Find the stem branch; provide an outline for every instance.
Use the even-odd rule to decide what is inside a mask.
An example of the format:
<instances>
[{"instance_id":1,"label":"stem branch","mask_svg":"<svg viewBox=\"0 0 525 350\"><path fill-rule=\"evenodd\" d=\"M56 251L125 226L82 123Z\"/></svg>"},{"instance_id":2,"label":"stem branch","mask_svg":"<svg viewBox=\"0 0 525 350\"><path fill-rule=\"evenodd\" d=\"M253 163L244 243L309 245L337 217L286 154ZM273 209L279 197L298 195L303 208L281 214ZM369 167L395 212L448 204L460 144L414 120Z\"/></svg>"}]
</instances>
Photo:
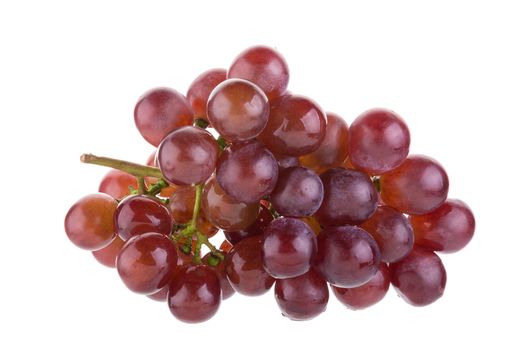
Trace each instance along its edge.
<instances>
[{"instance_id":1,"label":"stem branch","mask_svg":"<svg viewBox=\"0 0 525 350\"><path fill-rule=\"evenodd\" d=\"M80 158L81 162L89 164L94 164L104 166L123 171L132 175L139 177L147 177L145 176L153 177L161 179L163 177L161 172L159 168L148 166L122 160L106 157L101 157L91 154L83 154Z\"/></svg>"}]
</instances>

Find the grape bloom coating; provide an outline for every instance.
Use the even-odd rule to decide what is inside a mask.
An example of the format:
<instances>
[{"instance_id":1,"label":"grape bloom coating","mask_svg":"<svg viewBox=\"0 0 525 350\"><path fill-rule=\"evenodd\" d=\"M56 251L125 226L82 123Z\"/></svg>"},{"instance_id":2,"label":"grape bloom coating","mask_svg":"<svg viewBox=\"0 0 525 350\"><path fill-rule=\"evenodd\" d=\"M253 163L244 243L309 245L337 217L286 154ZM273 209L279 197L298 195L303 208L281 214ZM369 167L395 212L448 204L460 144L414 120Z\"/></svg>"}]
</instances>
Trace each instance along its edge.
<instances>
[{"instance_id":1,"label":"grape bloom coating","mask_svg":"<svg viewBox=\"0 0 525 350\"><path fill-rule=\"evenodd\" d=\"M185 96L172 88L160 87L147 90L135 104L134 121L140 134L155 150L145 165L89 154L82 155L81 162L112 168L99 180L98 191L80 198L68 210L64 223L66 236L75 245L90 252L101 265L116 269L124 285L133 292L164 304L175 318L186 323L204 322L220 311L221 304L238 294L254 297L273 291L278 310L289 320L308 320L323 314L331 300L351 310L366 309L381 301L391 289L409 304L418 307L434 303L445 294L447 275L441 254L461 251L473 238L476 226L473 211L463 200L449 198L449 178L442 164L428 156L410 154L411 135L406 121L396 112L383 108L368 109L355 118L326 111L313 98L289 92L290 73L287 61L274 48L256 45L240 53L228 67L197 72ZM208 239L221 234L218 248Z\"/></svg>"}]
</instances>

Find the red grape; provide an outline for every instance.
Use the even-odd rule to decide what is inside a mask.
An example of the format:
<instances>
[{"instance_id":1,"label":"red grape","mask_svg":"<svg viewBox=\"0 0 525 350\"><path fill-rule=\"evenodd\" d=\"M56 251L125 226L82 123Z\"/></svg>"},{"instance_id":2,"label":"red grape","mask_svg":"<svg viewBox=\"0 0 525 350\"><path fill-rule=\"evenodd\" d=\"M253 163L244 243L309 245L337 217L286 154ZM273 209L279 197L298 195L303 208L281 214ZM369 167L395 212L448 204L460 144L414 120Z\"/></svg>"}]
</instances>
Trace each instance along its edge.
<instances>
[{"instance_id":1,"label":"red grape","mask_svg":"<svg viewBox=\"0 0 525 350\"><path fill-rule=\"evenodd\" d=\"M317 173L320 174L330 168L339 166L344 162L348 155L348 126L345 120L339 116L333 113L327 113L326 133L319 147L314 151L299 158L300 164L311 169Z\"/></svg>"},{"instance_id":2,"label":"red grape","mask_svg":"<svg viewBox=\"0 0 525 350\"><path fill-rule=\"evenodd\" d=\"M405 301L415 306L424 306L432 303L438 299L443 295L446 284L446 271L439 257L433 252L417 246L415 246L411 253L402 260L389 265L392 284Z\"/></svg>"},{"instance_id":3,"label":"red grape","mask_svg":"<svg viewBox=\"0 0 525 350\"><path fill-rule=\"evenodd\" d=\"M192 323L202 322L207 320L214 316L218 310L221 302L221 286L218 278L216 274L209 266L200 265L198 266L188 266L178 271L171 282L168 297L168 303L171 313L178 319L185 322Z\"/></svg>"},{"instance_id":4,"label":"red grape","mask_svg":"<svg viewBox=\"0 0 525 350\"><path fill-rule=\"evenodd\" d=\"M412 249L414 242L414 233L411 225L408 219L400 212L388 206L379 206L372 217L359 225L365 230L376 240L380 249L382 261L389 263L399 260L408 254Z\"/></svg>"},{"instance_id":5,"label":"red grape","mask_svg":"<svg viewBox=\"0 0 525 350\"><path fill-rule=\"evenodd\" d=\"M348 149L350 161L356 168L371 174L381 174L389 171L400 165L408 155L410 143L410 135L409 130L402 118L392 111L378 108L369 110L360 115L352 124L349 129Z\"/></svg>"},{"instance_id":6,"label":"red grape","mask_svg":"<svg viewBox=\"0 0 525 350\"><path fill-rule=\"evenodd\" d=\"M196 118L200 118L206 120L208 120L206 112L206 108L207 102L212 91L216 86L225 80L227 73L225 69L221 69L212 69L204 72L197 77L191 84L187 92L187 99L193 110Z\"/></svg>"},{"instance_id":7,"label":"red grape","mask_svg":"<svg viewBox=\"0 0 525 350\"><path fill-rule=\"evenodd\" d=\"M217 275L219 279L221 287L222 293L222 300L228 299L230 297L235 293L235 291L228 280L226 272L226 264L224 260L221 260L216 266L211 265L209 266ZM202 259L203 262L207 262L211 257L211 253L207 253Z\"/></svg>"},{"instance_id":8,"label":"red grape","mask_svg":"<svg viewBox=\"0 0 525 350\"><path fill-rule=\"evenodd\" d=\"M410 221L414 229L416 244L432 250L447 253L455 252L463 248L469 243L473 236L475 229L475 219L473 214L467 204L459 200L450 199L444 202L440 207L429 213L420 216L416 215L410 216Z\"/></svg>"},{"instance_id":9,"label":"red grape","mask_svg":"<svg viewBox=\"0 0 525 350\"><path fill-rule=\"evenodd\" d=\"M173 243L167 236L157 233L147 233L131 237L121 250L117 258L117 270L122 280L129 289L137 293L144 294L152 294L161 290L169 281L176 266L177 260L177 251Z\"/></svg>"},{"instance_id":10,"label":"red grape","mask_svg":"<svg viewBox=\"0 0 525 350\"><path fill-rule=\"evenodd\" d=\"M266 94L270 100L274 99L284 94L286 91L289 79L289 70L286 62L280 54L271 48L262 46L256 46L246 50L236 57L228 72L228 78L240 78L248 80L259 86Z\"/></svg>"},{"instance_id":11,"label":"red grape","mask_svg":"<svg viewBox=\"0 0 525 350\"><path fill-rule=\"evenodd\" d=\"M245 238L250 236L261 235L273 219L273 217L269 209L265 206L261 204L257 219L248 227L244 229L236 231L225 231L224 234L226 238L231 244L235 244Z\"/></svg>"},{"instance_id":12,"label":"red grape","mask_svg":"<svg viewBox=\"0 0 525 350\"><path fill-rule=\"evenodd\" d=\"M303 167L290 167L281 171L276 185L270 196L270 200L275 209L283 216L302 217L313 215L320 207L323 199L323 184L320 178L310 169Z\"/></svg>"},{"instance_id":13,"label":"red grape","mask_svg":"<svg viewBox=\"0 0 525 350\"><path fill-rule=\"evenodd\" d=\"M226 239L224 239L219 248L222 251L226 253L228 253L233 248L233 244L231 243Z\"/></svg>"},{"instance_id":14,"label":"red grape","mask_svg":"<svg viewBox=\"0 0 525 350\"><path fill-rule=\"evenodd\" d=\"M379 269L371 280L361 286L353 288L343 288L332 286L331 287L334 294L339 301L347 307L354 310L364 309L377 303L382 300L388 291L390 282L389 270L387 264L381 262Z\"/></svg>"},{"instance_id":15,"label":"red grape","mask_svg":"<svg viewBox=\"0 0 525 350\"><path fill-rule=\"evenodd\" d=\"M96 193L84 197L80 199L71 207L66 215L64 225L66 234L72 243L81 248L89 250L99 250L109 245L115 237L116 233L113 217L118 203L109 195L102 193Z\"/></svg>"},{"instance_id":16,"label":"red grape","mask_svg":"<svg viewBox=\"0 0 525 350\"><path fill-rule=\"evenodd\" d=\"M201 183L208 179L215 169L217 157L218 149L216 141L210 133L200 128L191 126L187 126L178 129L172 132L164 138L158 149L157 156L158 164L165 179L174 184L179 185L191 185Z\"/></svg>"},{"instance_id":17,"label":"red grape","mask_svg":"<svg viewBox=\"0 0 525 350\"><path fill-rule=\"evenodd\" d=\"M227 277L231 285L238 293L249 296L254 296L261 295L268 291L272 286L275 280L265 270L263 266L262 249L262 240L261 236L253 236L244 239L235 245L232 250L228 253L225 260Z\"/></svg>"},{"instance_id":18,"label":"red grape","mask_svg":"<svg viewBox=\"0 0 525 350\"><path fill-rule=\"evenodd\" d=\"M313 232L317 235L322 231L322 228L318 221L314 218L316 217L308 216L310 217L304 217L299 219L304 222L311 228Z\"/></svg>"},{"instance_id":19,"label":"red grape","mask_svg":"<svg viewBox=\"0 0 525 350\"><path fill-rule=\"evenodd\" d=\"M318 274L315 270L309 270L308 272L297 277L277 280L275 284L275 298L283 315L293 320L307 320L315 317L325 311L329 298L329 291L326 283Z\"/></svg>"},{"instance_id":20,"label":"red grape","mask_svg":"<svg viewBox=\"0 0 525 350\"><path fill-rule=\"evenodd\" d=\"M262 90L251 82L240 79L228 79L217 86L210 95L207 106L207 114L210 122L214 129L228 141L233 142L245 141L254 138L260 134L265 127L268 121L269 109L268 99Z\"/></svg>"},{"instance_id":21,"label":"red grape","mask_svg":"<svg viewBox=\"0 0 525 350\"><path fill-rule=\"evenodd\" d=\"M156 232L165 235L170 235L172 230L173 222L171 215L168 209L154 197L143 195L133 195L127 197L120 202L115 213L115 224L117 232L122 239L126 241L133 236L149 232Z\"/></svg>"},{"instance_id":22,"label":"red grape","mask_svg":"<svg viewBox=\"0 0 525 350\"><path fill-rule=\"evenodd\" d=\"M136 177L122 171L114 169L112 169L103 177L100 183L98 191L109 195L116 199L121 199L130 194L130 187L136 190L138 186Z\"/></svg>"},{"instance_id":23,"label":"red grape","mask_svg":"<svg viewBox=\"0 0 525 350\"><path fill-rule=\"evenodd\" d=\"M272 153L260 143L256 141L246 143L233 145L224 150L219 158L216 175L217 181L227 194L233 198L241 202L250 203L258 202L262 197L271 193L277 181L278 173L278 165Z\"/></svg>"},{"instance_id":24,"label":"red grape","mask_svg":"<svg viewBox=\"0 0 525 350\"><path fill-rule=\"evenodd\" d=\"M308 225L299 219L291 218L279 218L271 222L265 230L262 249L264 269L273 277L278 278L292 278L304 274L310 269L311 263L317 252L317 245L315 235Z\"/></svg>"},{"instance_id":25,"label":"red grape","mask_svg":"<svg viewBox=\"0 0 525 350\"><path fill-rule=\"evenodd\" d=\"M165 286L160 290L159 291L152 294L147 295L147 297L155 301L162 302L166 302L168 297L169 289L169 284L168 284Z\"/></svg>"},{"instance_id":26,"label":"red grape","mask_svg":"<svg viewBox=\"0 0 525 350\"><path fill-rule=\"evenodd\" d=\"M257 218L259 211L259 203L246 203L240 202L227 195L217 181L215 177L211 177L205 184L202 196L202 209L208 220L215 226L221 229L231 231L236 231L244 229L250 226Z\"/></svg>"},{"instance_id":27,"label":"red grape","mask_svg":"<svg viewBox=\"0 0 525 350\"><path fill-rule=\"evenodd\" d=\"M154 146L158 146L164 137L174 130L183 126L192 125L193 121L193 113L190 106L183 95L172 89L166 88L157 88L148 91L142 96L136 104L134 113L135 123L139 131L146 140Z\"/></svg>"},{"instance_id":28,"label":"red grape","mask_svg":"<svg viewBox=\"0 0 525 350\"><path fill-rule=\"evenodd\" d=\"M431 158L424 156L413 156L408 157L399 167L381 176L380 181L381 195L382 199L387 205L395 208L404 213L418 215L425 214L432 211L442 204L446 200L448 192L449 184L448 176L443 168L438 162Z\"/></svg>"},{"instance_id":29,"label":"red grape","mask_svg":"<svg viewBox=\"0 0 525 350\"><path fill-rule=\"evenodd\" d=\"M350 288L357 287L366 283L374 276L378 269L380 262L380 255L379 248L374 240L367 232L360 228L353 226L341 226L326 229L317 236L318 250L314 265L317 270L326 281L339 287Z\"/></svg>"},{"instance_id":30,"label":"red grape","mask_svg":"<svg viewBox=\"0 0 525 350\"><path fill-rule=\"evenodd\" d=\"M119 236L116 236L111 243L107 246L99 250L91 251L96 260L103 265L112 268L116 268L116 259L121 249L125 243Z\"/></svg>"},{"instance_id":31,"label":"red grape","mask_svg":"<svg viewBox=\"0 0 525 350\"><path fill-rule=\"evenodd\" d=\"M323 183L324 191L324 198L320 207L315 216L320 223L325 226L336 226L350 224L358 224L365 221L372 216L376 209L378 204L378 197L377 192L370 178L365 174L356 170L340 168L335 168L325 171L320 177Z\"/></svg>"},{"instance_id":32,"label":"red grape","mask_svg":"<svg viewBox=\"0 0 525 350\"><path fill-rule=\"evenodd\" d=\"M291 156L299 156L307 154L316 150L320 145L325 135L326 129L326 116L319 106L313 101L304 97L292 95L287 95L271 103L270 114L267 126L259 136L259 139L274 153Z\"/></svg>"}]
</instances>

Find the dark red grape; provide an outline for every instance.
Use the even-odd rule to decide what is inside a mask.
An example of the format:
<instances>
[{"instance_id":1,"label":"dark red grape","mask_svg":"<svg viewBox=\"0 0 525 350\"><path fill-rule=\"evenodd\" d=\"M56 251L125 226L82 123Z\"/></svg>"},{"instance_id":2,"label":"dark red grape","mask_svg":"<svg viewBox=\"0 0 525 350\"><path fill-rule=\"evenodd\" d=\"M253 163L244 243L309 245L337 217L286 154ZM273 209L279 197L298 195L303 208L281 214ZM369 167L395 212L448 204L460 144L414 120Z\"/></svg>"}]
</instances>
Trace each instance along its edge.
<instances>
[{"instance_id":1,"label":"dark red grape","mask_svg":"<svg viewBox=\"0 0 525 350\"><path fill-rule=\"evenodd\" d=\"M389 270L387 264L381 262L379 269L371 280L361 286L353 288L343 288L331 286L333 292L337 299L348 308L355 310L363 309L373 305L381 301L389 290L390 280Z\"/></svg>"},{"instance_id":2,"label":"dark red grape","mask_svg":"<svg viewBox=\"0 0 525 350\"><path fill-rule=\"evenodd\" d=\"M382 261L389 263L399 260L408 254L412 249L414 242L414 233L411 225L408 219L400 212L388 206L379 206L372 217L359 225L365 230L376 240L380 249Z\"/></svg>"},{"instance_id":3,"label":"dark red grape","mask_svg":"<svg viewBox=\"0 0 525 350\"><path fill-rule=\"evenodd\" d=\"M210 95L207 106L207 114L210 122L214 129L228 141L233 142L237 142L249 140L259 135L265 127L268 121L269 111L269 105L267 97L261 89L249 81L240 79L228 79L217 86Z\"/></svg>"},{"instance_id":4,"label":"dark red grape","mask_svg":"<svg viewBox=\"0 0 525 350\"><path fill-rule=\"evenodd\" d=\"M276 185L270 196L270 200L275 209L283 216L302 217L313 215L320 207L323 199L323 184L320 178L310 169L303 167L290 167L281 171Z\"/></svg>"},{"instance_id":5,"label":"dark red grape","mask_svg":"<svg viewBox=\"0 0 525 350\"><path fill-rule=\"evenodd\" d=\"M109 195L102 193L98 193L88 195L80 199L71 207L66 215L64 225L66 233L71 242L82 249L93 250L99 250L109 245L115 237L116 233L113 217L117 206L117 201Z\"/></svg>"},{"instance_id":6,"label":"dark red grape","mask_svg":"<svg viewBox=\"0 0 525 350\"><path fill-rule=\"evenodd\" d=\"M380 262L380 253L379 248L374 240L367 232L360 228L353 226L342 226L329 228L324 230L317 236L318 250L314 265L317 270L326 281L339 287L352 288L360 286L366 283L374 276L378 269Z\"/></svg>"},{"instance_id":7,"label":"dark red grape","mask_svg":"<svg viewBox=\"0 0 525 350\"><path fill-rule=\"evenodd\" d=\"M238 201L227 195L217 181L215 177L211 177L205 184L202 196L202 209L208 220L215 226L228 231L236 231L244 229L250 226L257 218L259 211L259 203L252 203L248 204Z\"/></svg>"},{"instance_id":8,"label":"dark red grape","mask_svg":"<svg viewBox=\"0 0 525 350\"><path fill-rule=\"evenodd\" d=\"M446 284L446 271L439 257L433 252L417 246L415 246L411 253L403 259L389 265L392 284L405 301L415 306L424 306L432 303L438 299L443 295Z\"/></svg>"},{"instance_id":9,"label":"dark red grape","mask_svg":"<svg viewBox=\"0 0 525 350\"><path fill-rule=\"evenodd\" d=\"M354 225L363 222L372 216L376 209L378 204L378 197L377 192L370 178L365 174L356 170L340 168L335 168L325 171L320 177L323 183L324 191L324 198L320 207L315 216L320 223L325 226L336 226L350 224Z\"/></svg>"},{"instance_id":10,"label":"dark red grape","mask_svg":"<svg viewBox=\"0 0 525 350\"><path fill-rule=\"evenodd\" d=\"M326 128L326 116L319 106L313 101L304 97L292 95L287 95L271 103L270 114L267 126L258 137L273 153L291 156L299 156L307 154L316 150L320 145L325 136Z\"/></svg>"},{"instance_id":11,"label":"dark red grape","mask_svg":"<svg viewBox=\"0 0 525 350\"><path fill-rule=\"evenodd\" d=\"M164 137L174 130L183 126L192 125L193 121L193 111L183 95L172 89L168 88L156 88L146 92L139 100L136 105L134 113L135 123L139 131L146 140L154 146L158 146Z\"/></svg>"},{"instance_id":12,"label":"dark red grape","mask_svg":"<svg viewBox=\"0 0 525 350\"><path fill-rule=\"evenodd\" d=\"M215 315L219 308L221 301L221 287L219 279L214 271L209 266L201 265L196 266L189 266L178 271L171 282L168 297L168 303L171 313L179 320L189 323L194 323L206 321Z\"/></svg>"},{"instance_id":13,"label":"dark red grape","mask_svg":"<svg viewBox=\"0 0 525 350\"><path fill-rule=\"evenodd\" d=\"M166 136L158 148L157 157L158 164L165 179L174 184L179 185L187 185L200 184L210 177L215 169L217 159L218 149L216 141L210 133L200 128L191 126L188 126L177 129Z\"/></svg>"},{"instance_id":14,"label":"dark red grape","mask_svg":"<svg viewBox=\"0 0 525 350\"><path fill-rule=\"evenodd\" d=\"M469 243L473 236L475 229L475 219L473 213L466 203L462 201L453 199L449 199L439 207L433 211L424 215L416 215L410 216L410 221L414 229L416 244L432 250L447 253L455 252L463 248Z\"/></svg>"},{"instance_id":15,"label":"dark red grape","mask_svg":"<svg viewBox=\"0 0 525 350\"><path fill-rule=\"evenodd\" d=\"M228 72L228 78L239 78L249 80L261 88L266 94L270 100L283 95L286 91L289 79L289 70L286 62L280 54L271 48L262 46L256 46L246 50L236 57Z\"/></svg>"},{"instance_id":16,"label":"dark red grape","mask_svg":"<svg viewBox=\"0 0 525 350\"><path fill-rule=\"evenodd\" d=\"M412 155L407 158L399 167L381 176L380 179L381 197L386 204L400 211L408 214L419 215L429 213L441 205L446 199L448 194L449 182L447 174L441 165L434 159L424 156Z\"/></svg>"},{"instance_id":17,"label":"dark red grape","mask_svg":"<svg viewBox=\"0 0 525 350\"><path fill-rule=\"evenodd\" d=\"M111 243L107 246L99 250L91 251L96 260L103 265L112 268L116 268L116 259L120 251L125 243L119 236L116 236Z\"/></svg>"},{"instance_id":18,"label":"dark red grape","mask_svg":"<svg viewBox=\"0 0 525 350\"><path fill-rule=\"evenodd\" d=\"M138 186L136 177L122 171L114 169L112 169L103 177L100 183L98 191L109 195L116 199L121 199L130 194L130 187L136 190Z\"/></svg>"},{"instance_id":19,"label":"dark red grape","mask_svg":"<svg viewBox=\"0 0 525 350\"><path fill-rule=\"evenodd\" d=\"M169 282L168 284L161 289L161 290L152 294L147 295L147 297L155 301L162 302L166 302L168 297L169 289Z\"/></svg>"},{"instance_id":20,"label":"dark red grape","mask_svg":"<svg viewBox=\"0 0 525 350\"><path fill-rule=\"evenodd\" d=\"M114 217L116 230L120 237L126 242L130 237L149 232L156 232L165 235L170 235L172 230L173 222L170 212L165 206L153 197L144 195L133 195L127 197L119 203Z\"/></svg>"},{"instance_id":21,"label":"dark red grape","mask_svg":"<svg viewBox=\"0 0 525 350\"><path fill-rule=\"evenodd\" d=\"M275 280L265 270L263 266L262 255L262 240L261 236L253 236L244 239L235 245L232 250L228 253L225 260L227 277L231 285L238 293L249 296L255 296L264 294L271 288Z\"/></svg>"},{"instance_id":22,"label":"dark red grape","mask_svg":"<svg viewBox=\"0 0 525 350\"><path fill-rule=\"evenodd\" d=\"M262 248L264 269L272 276L276 278L292 278L304 274L310 269L311 263L317 252L317 247L315 235L308 225L299 219L291 218L279 218L271 222L265 230Z\"/></svg>"},{"instance_id":23,"label":"dark red grape","mask_svg":"<svg viewBox=\"0 0 525 350\"><path fill-rule=\"evenodd\" d=\"M235 244L245 238L250 236L261 235L273 219L273 217L269 209L265 206L261 205L257 219L251 224L248 228L237 231L223 231L226 238L231 244Z\"/></svg>"},{"instance_id":24,"label":"dark red grape","mask_svg":"<svg viewBox=\"0 0 525 350\"><path fill-rule=\"evenodd\" d=\"M325 311L329 298L329 291L326 283L318 274L315 270L309 270L308 272L297 277L277 280L274 287L275 298L283 315L293 320L307 320L315 317Z\"/></svg>"},{"instance_id":25,"label":"dark red grape","mask_svg":"<svg viewBox=\"0 0 525 350\"><path fill-rule=\"evenodd\" d=\"M208 120L206 112L206 108L207 102L211 93L216 86L225 80L227 73L225 69L221 69L213 69L206 71L201 74L191 83L186 95L187 99L193 110L196 118L200 118L206 120Z\"/></svg>"},{"instance_id":26,"label":"dark red grape","mask_svg":"<svg viewBox=\"0 0 525 350\"><path fill-rule=\"evenodd\" d=\"M410 134L407 126L400 116L389 110L376 108L366 111L353 121L349 129L348 149L350 161L356 168L371 174L381 174L389 171L400 165L405 159L409 153L410 139Z\"/></svg>"},{"instance_id":27,"label":"dark red grape","mask_svg":"<svg viewBox=\"0 0 525 350\"><path fill-rule=\"evenodd\" d=\"M270 193L274 189L278 176L278 165L272 153L260 143L256 141L246 143L233 145L224 150L221 155L218 162L216 176L218 182L227 194L233 198L241 202L250 203L258 202L261 198Z\"/></svg>"},{"instance_id":28,"label":"dark red grape","mask_svg":"<svg viewBox=\"0 0 525 350\"><path fill-rule=\"evenodd\" d=\"M299 161L302 165L311 169L317 173L320 174L330 168L333 168L339 166L344 162L348 155L348 126L345 120L341 117L333 113L327 113L326 133L320 146L313 152L300 157Z\"/></svg>"},{"instance_id":29,"label":"dark red grape","mask_svg":"<svg viewBox=\"0 0 525 350\"><path fill-rule=\"evenodd\" d=\"M216 266L211 265L209 266L217 275L219 279L221 287L222 293L222 300L230 298L235 292L230 283L227 277L226 270L226 264L224 260L221 260ZM202 258L202 262L208 262L208 259L218 259L212 257L210 252ZM221 252L224 253L226 252Z\"/></svg>"},{"instance_id":30,"label":"dark red grape","mask_svg":"<svg viewBox=\"0 0 525 350\"><path fill-rule=\"evenodd\" d=\"M161 290L169 281L176 266L177 258L177 252L175 247L171 240L166 236L158 233L146 233L137 236L131 237L121 250L117 258L117 270L122 280L129 289L137 293L144 294L152 294Z\"/></svg>"}]
</instances>

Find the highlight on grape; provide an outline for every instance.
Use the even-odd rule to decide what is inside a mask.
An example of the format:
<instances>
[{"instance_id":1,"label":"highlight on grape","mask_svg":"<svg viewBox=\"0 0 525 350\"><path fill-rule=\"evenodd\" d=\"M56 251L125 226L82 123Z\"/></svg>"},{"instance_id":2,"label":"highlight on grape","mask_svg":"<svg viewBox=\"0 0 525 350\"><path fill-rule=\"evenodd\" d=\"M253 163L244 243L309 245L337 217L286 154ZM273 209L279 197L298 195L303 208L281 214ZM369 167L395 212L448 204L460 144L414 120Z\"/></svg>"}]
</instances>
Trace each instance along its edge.
<instances>
[{"instance_id":1,"label":"highlight on grape","mask_svg":"<svg viewBox=\"0 0 525 350\"><path fill-rule=\"evenodd\" d=\"M446 283L446 270L438 253L453 253L465 247L474 236L475 220L471 209L462 200L448 199L449 179L443 166L433 158L409 154L410 132L404 120L391 110L375 108L364 112L349 125L339 114L325 112L313 99L288 92L289 68L281 54L269 47L259 46L247 49L235 58L229 69L212 69L197 76L185 95L168 88L153 88L139 98L134 111L134 121L143 138L158 149L144 165L90 154L83 154L80 161L112 168L101 181L98 192L81 198L70 208L65 218L65 230L68 238L78 247L90 251L101 264L116 269L124 284L132 291L164 303L178 320L191 323L206 321L216 314L222 302L236 293L251 296L261 295L273 289L280 313L293 320L308 320L325 311L330 293L345 306L355 310L369 307L382 300L391 285L404 300L417 307L431 304L443 295ZM217 248L208 239L220 232L225 241Z\"/></svg>"}]
</instances>

